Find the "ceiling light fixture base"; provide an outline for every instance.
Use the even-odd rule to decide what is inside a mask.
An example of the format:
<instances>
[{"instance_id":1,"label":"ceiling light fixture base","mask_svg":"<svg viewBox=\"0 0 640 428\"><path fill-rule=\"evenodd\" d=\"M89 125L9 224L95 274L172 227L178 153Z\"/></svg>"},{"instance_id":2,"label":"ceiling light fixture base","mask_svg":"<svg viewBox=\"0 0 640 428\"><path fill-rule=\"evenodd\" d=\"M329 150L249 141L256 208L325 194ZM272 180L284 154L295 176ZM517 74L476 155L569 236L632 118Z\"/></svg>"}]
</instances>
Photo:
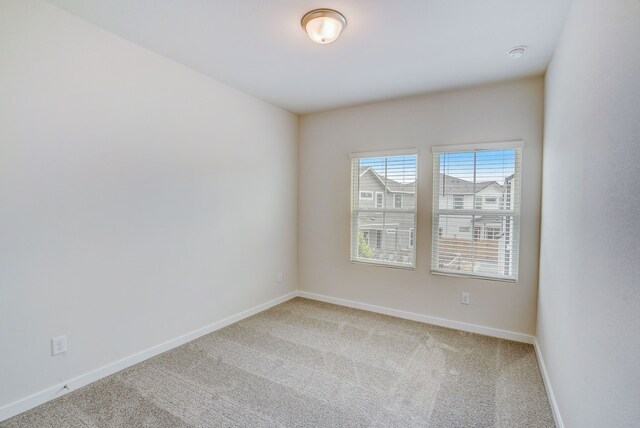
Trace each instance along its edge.
<instances>
[{"instance_id":1,"label":"ceiling light fixture base","mask_svg":"<svg viewBox=\"0 0 640 428\"><path fill-rule=\"evenodd\" d=\"M311 40L319 44L326 44L331 43L337 39L341 32L346 26L347 22L345 17L338 11L331 9L315 9L305 14L301 21L302 28L306 31Z\"/></svg>"}]
</instances>

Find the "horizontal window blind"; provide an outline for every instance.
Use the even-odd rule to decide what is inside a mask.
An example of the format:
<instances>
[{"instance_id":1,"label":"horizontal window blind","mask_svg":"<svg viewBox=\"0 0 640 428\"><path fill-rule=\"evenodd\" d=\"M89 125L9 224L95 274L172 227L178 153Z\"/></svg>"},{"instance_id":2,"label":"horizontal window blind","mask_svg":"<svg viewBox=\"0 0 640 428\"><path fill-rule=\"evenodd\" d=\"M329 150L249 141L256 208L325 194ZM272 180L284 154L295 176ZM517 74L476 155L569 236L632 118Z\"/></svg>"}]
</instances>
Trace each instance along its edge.
<instances>
[{"instance_id":1,"label":"horizontal window blind","mask_svg":"<svg viewBox=\"0 0 640 428\"><path fill-rule=\"evenodd\" d=\"M432 272L437 273L470 276L517 282L518 274L519 249L522 142L497 143L493 149L491 144L455 146L433 147L433 195Z\"/></svg>"},{"instance_id":2,"label":"horizontal window blind","mask_svg":"<svg viewBox=\"0 0 640 428\"><path fill-rule=\"evenodd\" d=\"M415 265L416 198L417 154L416 150L403 150L403 152L352 154L351 225L351 261L358 262L413 269Z\"/></svg>"}]
</instances>

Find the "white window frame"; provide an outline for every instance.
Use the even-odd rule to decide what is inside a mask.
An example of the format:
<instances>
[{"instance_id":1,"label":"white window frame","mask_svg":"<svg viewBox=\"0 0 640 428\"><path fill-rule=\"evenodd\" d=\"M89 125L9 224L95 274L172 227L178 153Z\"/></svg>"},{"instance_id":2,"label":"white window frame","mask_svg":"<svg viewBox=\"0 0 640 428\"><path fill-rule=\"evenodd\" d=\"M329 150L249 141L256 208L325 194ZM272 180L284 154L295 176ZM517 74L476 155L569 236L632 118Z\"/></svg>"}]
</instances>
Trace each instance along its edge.
<instances>
[{"instance_id":1,"label":"white window frame","mask_svg":"<svg viewBox=\"0 0 640 428\"><path fill-rule=\"evenodd\" d=\"M383 260L369 260L358 258L358 213L363 211L382 212L409 212L413 213L413 224L411 228L414 232L414 242L417 228L417 208L418 186L418 149L401 149L396 150L377 152L369 152L353 153L349 155L352 161L351 184L351 216L352 220L351 229L351 262L353 263L412 270L416 270L417 255L415 242L410 248L413 252L413 265ZM375 192L374 193L374 208L360 208L357 204L360 199L361 192L359 188L360 172L359 167L354 169L354 161L367 158L385 158L401 157L405 156L416 156L416 175L414 201L413 208L376 207ZM384 250L384 236L380 229L380 246L375 248ZM404 194L401 202L404 207ZM358 197L356 199L356 188ZM370 200L368 197L364 200Z\"/></svg>"},{"instance_id":2,"label":"white window frame","mask_svg":"<svg viewBox=\"0 0 640 428\"><path fill-rule=\"evenodd\" d=\"M432 208L433 212L432 219L432 249L431 272L435 274L453 276L457 276L499 281L517 283L519 273L520 215L522 171L522 160L524 145L523 141L475 144L467 144L447 146L432 146L434 183ZM514 186L517 190L517 195L511 195L511 199L518 196L519 200L510 202L511 208L501 207L490 210L477 208L474 194L472 209L462 208L440 208L438 179L440 172L440 155L444 153L461 153L504 150L512 150L516 149L516 171L514 177ZM513 221L511 233L511 240L513 247L506 250L512 258L510 268L513 273L509 275L494 275L478 273L470 273L455 271L448 271L438 266L439 241L442 236L442 229L439 225L440 215L468 215L479 216L492 214L502 216L512 217ZM475 240L477 226L472 225L472 236ZM486 238L486 228L482 228L482 233Z\"/></svg>"}]
</instances>

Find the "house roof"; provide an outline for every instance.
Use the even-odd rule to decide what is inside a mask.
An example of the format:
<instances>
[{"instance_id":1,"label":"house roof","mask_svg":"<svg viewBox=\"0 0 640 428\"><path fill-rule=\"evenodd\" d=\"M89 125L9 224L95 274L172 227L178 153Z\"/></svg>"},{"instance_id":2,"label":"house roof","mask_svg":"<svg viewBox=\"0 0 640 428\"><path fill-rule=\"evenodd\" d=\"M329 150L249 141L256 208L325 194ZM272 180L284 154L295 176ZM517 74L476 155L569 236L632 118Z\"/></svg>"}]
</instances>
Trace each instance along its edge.
<instances>
[{"instance_id":1,"label":"house roof","mask_svg":"<svg viewBox=\"0 0 640 428\"><path fill-rule=\"evenodd\" d=\"M440 174L440 190L447 194L474 194L474 182L465 180L445 174ZM502 189L502 185L501 185L495 181L487 181L485 182L479 182L475 183L475 193L477 193L493 184L496 185Z\"/></svg>"},{"instance_id":2,"label":"house roof","mask_svg":"<svg viewBox=\"0 0 640 428\"><path fill-rule=\"evenodd\" d=\"M476 218L475 218L474 222L476 223L489 224L502 224L503 217L502 216L494 215L483 215L485 216L480 216Z\"/></svg>"},{"instance_id":3,"label":"house roof","mask_svg":"<svg viewBox=\"0 0 640 428\"><path fill-rule=\"evenodd\" d=\"M474 183L463 179L445 174L440 174L441 189L447 194L474 194ZM381 177L375 169L369 166L369 167L360 168L360 177L369 171L380 181L383 186L386 184L387 190L391 192L404 192L415 193L415 182L403 183L387 178L386 181ZM495 181L487 181L485 182L479 182L475 183L475 192L477 193L494 184L502 189L502 185ZM453 189L449 193L447 189Z\"/></svg>"},{"instance_id":4,"label":"house roof","mask_svg":"<svg viewBox=\"0 0 640 428\"><path fill-rule=\"evenodd\" d=\"M364 168L360 168L360 176L364 175L365 173L370 172L380 181L383 186L386 184L387 190L391 192L401 193L415 193L415 181L407 183L401 183L397 181L387 178L385 184L385 180L371 167L366 167Z\"/></svg>"}]
</instances>

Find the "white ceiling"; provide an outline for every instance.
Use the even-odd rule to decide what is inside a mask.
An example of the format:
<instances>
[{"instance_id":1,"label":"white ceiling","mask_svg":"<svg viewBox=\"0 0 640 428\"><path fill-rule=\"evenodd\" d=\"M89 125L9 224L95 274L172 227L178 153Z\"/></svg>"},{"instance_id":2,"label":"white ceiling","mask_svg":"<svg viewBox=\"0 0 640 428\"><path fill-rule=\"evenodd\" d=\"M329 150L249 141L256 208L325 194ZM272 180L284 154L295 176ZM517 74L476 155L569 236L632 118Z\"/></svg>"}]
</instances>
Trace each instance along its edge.
<instances>
[{"instance_id":1,"label":"white ceiling","mask_svg":"<svg viewBox=\"0 0 640 428\"><path fill-rule=\"evenodd\" d=\"M295 113L305 113L422 93L540 74L545 71L560 33L571 0L225 0L47 0L52 3L113 33L228 84ZM300 26L300 18L309 10L322 7L335 8L346 16L348 23L340 38L331 45L317 45L310 40ZM529 45L529 52L519 60L511 60L505 52L515 45Z\"/></svg>"}]
</instances>

